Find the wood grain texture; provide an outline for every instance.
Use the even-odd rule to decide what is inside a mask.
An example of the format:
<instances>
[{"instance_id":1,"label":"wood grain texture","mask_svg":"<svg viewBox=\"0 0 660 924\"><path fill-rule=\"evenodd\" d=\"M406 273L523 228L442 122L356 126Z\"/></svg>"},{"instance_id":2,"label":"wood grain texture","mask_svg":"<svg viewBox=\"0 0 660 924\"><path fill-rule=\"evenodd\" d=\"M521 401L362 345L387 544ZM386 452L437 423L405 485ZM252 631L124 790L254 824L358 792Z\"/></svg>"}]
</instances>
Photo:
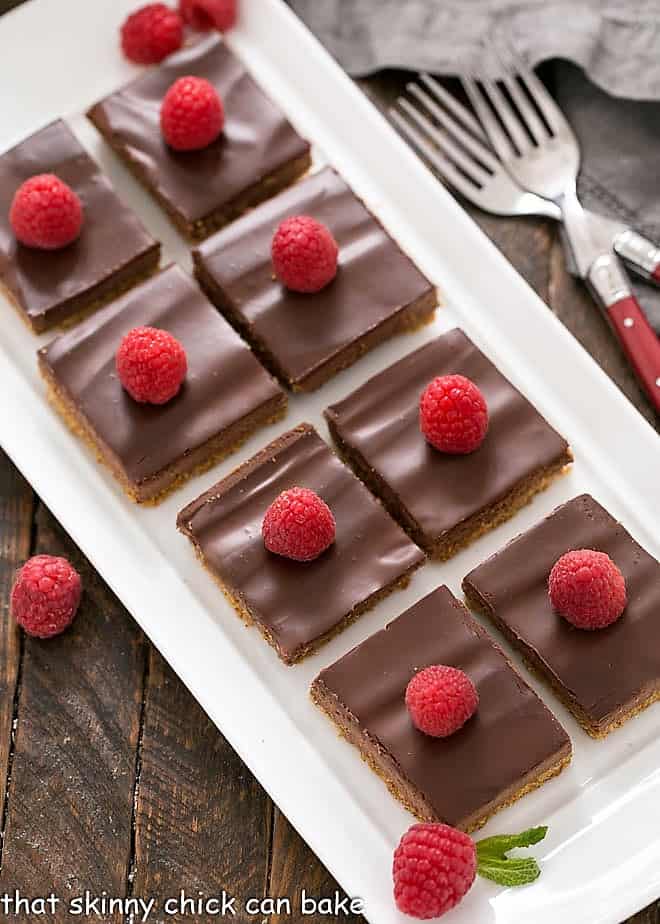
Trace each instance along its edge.
<instances>
[{"instance_id":1,"label":"wood grain texture","mask_svg":"<svg viewBox=\"0 0 660 924\"><path fill-rule=\"evenodd\" d=\"M14 731L13 727L18 708L18 691L22 652L22 641L20 631L9 615L9 599L15 571L30 555L32 535L32 522L35 500L32 490L5 455L0 452L0 723L0 785L2 806L0 838L4 838L9 789L9 781L13 760ZM2 839L0 839L0 869L2 868Z\"/></svg>"},{"instance_id":2,"label":"wood grain texture","mask_svg":"<svg viewBox=\"0 0 660 924\"><path fill-rule=\"evenodd\" d=\"M157 897L159 905L184 889L191 898L218 896L224 889L238 898L237 913L248 897L262 897L266 890L272 814L271 803L255 779L155 649L151 648L146 690L136 807L134 896ZM195 914L195 922L218 921L217 915ZM174 922L192 919L175 915L165 919ZM256 920L239 914L233 920ZM236 707L241 708L237 691Z\"/></svg>"},{"instance_id":3,"label":"wood grain texture","mask_svg":"<svg viewBox=\"0 0 660 924\"><path fill-rule=\"evenodd\" d=\"M126 894L131 840L131 823L145 651L142 633L42 505L37 512L34 551L67 556L82 575L84 591L79 612L72 628L60 637L45 642L25 637L22 677L0 881L0 891L19 889L25 895L40 896L52 889L66 899L86 890L120 897ZM49 921L71 921L63 908ZM121 917L114 915L104 919L119 922Z\"/></svg>"},{"instance_id":4,"label":"wood grain texture","mask_svg":"<svg viewBox=\"0 0 660 924\"><path fill-rule=\"evenodd\" d=\"M272 848L272 855L269 892L270 896L285 896L291 898L293 909L299 909L303 890L307 896L331 898L337 893L344 898L344 893L280 811L275 807ZM311 924L327 924L341 921L347 924L361 924L365 919L360 915L352 914L337 916L322 914L312 914L303 918ZM275 914L270 919L270 924L291 924L291 916ZM295 913L292 920L297 920Z\"/></svg>"}]
</instances>

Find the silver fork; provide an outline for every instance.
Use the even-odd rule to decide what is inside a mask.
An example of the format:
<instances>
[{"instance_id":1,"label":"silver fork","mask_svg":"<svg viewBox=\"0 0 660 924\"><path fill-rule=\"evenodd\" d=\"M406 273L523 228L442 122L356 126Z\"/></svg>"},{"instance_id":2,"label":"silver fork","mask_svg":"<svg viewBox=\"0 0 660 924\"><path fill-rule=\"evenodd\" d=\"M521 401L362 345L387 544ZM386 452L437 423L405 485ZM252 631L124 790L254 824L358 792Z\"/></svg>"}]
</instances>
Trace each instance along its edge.
<instances>
[{"instance_id":1,"label":"silver fork","mask_svg":"<svg viewBox=\"0 0 660 924\"><path fill-rule=\"evenodd\" d=\"M578 272L588 285L611 325L640 382L656 411L660 413L660 341L650 326L633 293L627 276L616 255L599 241L577 197L576 180L580 162L579 146L571 128L560 109L531 69L520 65L504 62L504 74L498 80L484 74L478 78L464 77L462 83L493 148L514 180L530 192L551 200L559 207Z\"/></svg>"},{"instance_id":2,"label":"silver fork","mask_svg":"<svg viewBox=\"0 0 660 924\"><path fill-rule=\"evenodd\" d=\"M491 147L487 137L475 116L430 75L420 74L419 83L411 82L406 86L407 96L401 96L390 110L390 118L428 163L432 165L448 185L483 210L500 216L541 216L562 222L561 209L554 202L523 189L510 175ZM621 222L588 211L594 232L604 244L609 243L638 275L660 286L660 248ZM577 272L570 249L567 249L569 269L575 276Z\"/></svg>"}]
</instances>

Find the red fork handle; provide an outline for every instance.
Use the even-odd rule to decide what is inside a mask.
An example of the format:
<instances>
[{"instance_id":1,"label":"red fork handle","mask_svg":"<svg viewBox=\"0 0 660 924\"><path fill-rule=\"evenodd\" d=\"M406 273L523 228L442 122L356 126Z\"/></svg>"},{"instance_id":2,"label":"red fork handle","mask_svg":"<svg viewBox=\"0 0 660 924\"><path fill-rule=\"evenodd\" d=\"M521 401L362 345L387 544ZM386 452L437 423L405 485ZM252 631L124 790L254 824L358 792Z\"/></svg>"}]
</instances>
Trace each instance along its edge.
<instances>
[{"instance_id":1,"label":"red fork handle","mask_svg":"<svg viewBox=\"0 0 660 924\"><path fill-rule=\"evenodd\" d=\"M660 414L660 340L648 322L636 298L630 294L611 305L606 312L613 329L642 387L656 411Z\"/></svg>"}]
</instances>

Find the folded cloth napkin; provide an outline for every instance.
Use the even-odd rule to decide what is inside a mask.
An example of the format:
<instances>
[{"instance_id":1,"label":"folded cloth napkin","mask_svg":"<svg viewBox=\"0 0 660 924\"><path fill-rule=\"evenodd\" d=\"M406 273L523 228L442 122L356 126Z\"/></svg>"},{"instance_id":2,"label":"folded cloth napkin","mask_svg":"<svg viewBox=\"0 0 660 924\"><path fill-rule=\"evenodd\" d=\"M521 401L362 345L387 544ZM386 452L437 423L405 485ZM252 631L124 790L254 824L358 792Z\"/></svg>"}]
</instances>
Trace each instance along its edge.
<instances>
[{"instance_id":1,"label":"folded cloth napkin","mask_svg":"<svg viewBox=\"0 0 660 924\"><path fill-rule=\"evenodd\" d=\"M660 245L660 189L656 165L660 150L660 0L508 0L288 0L293 8L351 75L364 75L389 66L449 75L469 71L471 63L481 58L485 41L507 41L532 65L552 59L553 63L544 67L544 75L581 142L583 158L579 189L584 205L628 222ZM636 281L637 294L654 327L660 334L660 290Z\"/></svg>"}]
</instances>

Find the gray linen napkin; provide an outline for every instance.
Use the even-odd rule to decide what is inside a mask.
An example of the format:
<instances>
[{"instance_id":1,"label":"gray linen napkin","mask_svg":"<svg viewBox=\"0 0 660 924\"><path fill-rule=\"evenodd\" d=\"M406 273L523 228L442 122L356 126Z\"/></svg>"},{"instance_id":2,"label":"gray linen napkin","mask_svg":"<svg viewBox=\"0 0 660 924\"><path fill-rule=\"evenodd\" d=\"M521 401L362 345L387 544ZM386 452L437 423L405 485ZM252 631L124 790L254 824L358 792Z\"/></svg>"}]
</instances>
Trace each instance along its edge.
<instances>
[{"instance_id":1,"label":"gray linen napkin","mask_svg":"<svg viewBox=\"0 0 660 924\"><path fill-rule=\"evenodd\" d=\"M630 223L660 245L660 185L656 163L660 155L660 0L423 0L288 0L293 8L351 75L363 75L389 66L439 74L456 74L466 70L483 54L484 41L505 39L531 64L558 58L544 68L544 75L580 139L584 158L579 187L585 205ZM660 290L635 281L638 296L656 330L660 333Z\"/></svg>"}]
</instances>

